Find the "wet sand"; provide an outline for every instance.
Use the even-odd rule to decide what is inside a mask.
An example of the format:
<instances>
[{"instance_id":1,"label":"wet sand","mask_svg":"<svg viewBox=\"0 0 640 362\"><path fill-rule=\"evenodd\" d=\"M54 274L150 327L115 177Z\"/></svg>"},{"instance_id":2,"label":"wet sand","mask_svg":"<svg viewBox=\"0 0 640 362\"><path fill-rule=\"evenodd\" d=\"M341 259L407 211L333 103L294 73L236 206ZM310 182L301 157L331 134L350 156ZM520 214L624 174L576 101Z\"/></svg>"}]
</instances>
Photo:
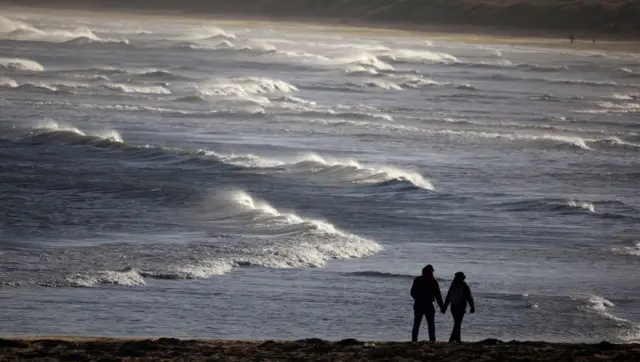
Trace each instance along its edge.
<instances>
[{"instance_id":1,"label":"wet sand","mask_svg":"<svg viewBox=\"0 0 640 362\"><path fill-rule=\"evenodd\" d=\"M604 342L597 344L558 344L542 342L505 342L489 339L480 342L459 344L418 342L364 342L353 339L332 342L316 339L293 341L234 341L212 340L182 340L170 338L149 339L82 338L76 337L29 337L23 338L0 339L0 361L55 361L59 360L74 361L383 361L428 361L432 362L507 361L555 362L566 361L640 361L640 344L617 345Z\"/></svg>"}]
</instances>

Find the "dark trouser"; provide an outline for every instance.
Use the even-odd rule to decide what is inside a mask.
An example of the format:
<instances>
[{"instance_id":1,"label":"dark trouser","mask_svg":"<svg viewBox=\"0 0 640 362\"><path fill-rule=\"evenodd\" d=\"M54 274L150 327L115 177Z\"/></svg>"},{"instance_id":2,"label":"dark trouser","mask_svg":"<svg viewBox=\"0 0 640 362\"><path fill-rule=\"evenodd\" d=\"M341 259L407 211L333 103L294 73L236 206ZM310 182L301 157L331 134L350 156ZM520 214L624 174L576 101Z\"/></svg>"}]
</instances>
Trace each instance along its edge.
<instances>
[{"instance_id":1,"label":"dark trouser","mask_svg":"<svg viewBox=\"0 0 640 362\"><path fill-rule=\"evenodd\" d=\"M461 326L465 313L464 311L456 310L452 308L451 310L454 321L454 325L453 330L450 337L449 342L461 342Z\"/></svg>"},{"instance_id":2,"label":"dark trouser","mask_svg":"<svg viewBox=\"0 0 640 362\"><path fill-rule=\"evenodd\" d=\"M424 317L425 315L428 325L429 341L436 341L435 330L435 307L431 304L424 307L418 308L414 308L414 321L412 333L412 341L417 341L420 327L423 315Z\"/></svg>"}]
</instances>

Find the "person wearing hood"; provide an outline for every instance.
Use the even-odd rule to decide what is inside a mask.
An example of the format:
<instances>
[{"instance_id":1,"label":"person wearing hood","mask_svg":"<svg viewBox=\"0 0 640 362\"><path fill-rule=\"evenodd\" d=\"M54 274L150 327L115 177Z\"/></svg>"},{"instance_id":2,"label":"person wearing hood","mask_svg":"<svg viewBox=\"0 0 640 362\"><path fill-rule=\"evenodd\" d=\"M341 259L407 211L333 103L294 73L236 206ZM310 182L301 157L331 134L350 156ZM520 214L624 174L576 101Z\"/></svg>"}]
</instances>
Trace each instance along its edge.
<instances>
[{"instance_id":1,"label":"person wearing hood","mask_svg":"<svg viewBox=\"0 0 640 362\"><path fill-rule=\"evenodd\" d=\"M475 313L475 307L473 298L469 286L465 281L466 277L463 272L456 272L446 297L444 305L442 308L442 313L445 313L449 305L451 306L451 311L454 321L454 326L450 337L449 342L461 342L461 324L467 308L468 303L470 308L470 313Z\"/></svg>"},{"instance_id":2,"label":"person wearing hood","mask_svg":"<svg viewBox=\"0 0 640 362\"><path fill-rule=\"evenodd\" d=\"M423 316L426 317L428 325L429 341L436 342L435 327L435 309L433 304L434 298L441 310L444 306L439 285L433 274L434 270L433 265L427 265L422 270L422 275L415 278L410 293L414 301L414 322L412 332L412 341L417 342L420 327Z\"/></svg>"}]
</instances>

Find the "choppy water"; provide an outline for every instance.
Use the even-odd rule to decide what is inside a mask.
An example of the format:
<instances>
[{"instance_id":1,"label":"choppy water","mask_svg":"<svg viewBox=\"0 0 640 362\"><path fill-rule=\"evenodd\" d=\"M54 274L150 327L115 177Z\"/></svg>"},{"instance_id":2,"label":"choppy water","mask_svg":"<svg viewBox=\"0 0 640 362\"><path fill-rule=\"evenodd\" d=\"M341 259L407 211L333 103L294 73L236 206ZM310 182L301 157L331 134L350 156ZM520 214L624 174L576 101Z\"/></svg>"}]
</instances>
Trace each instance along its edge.
<instances>
[{"instance_id":1,"label":"choppy water","mask_svg":"<svg viewBox=\"0 0 640 362\"><path fill-rule=\"evenodd\" d=\"M0 22L0 312L3 334L164 335L183 337L286 339L309 337L407 340L412 319L410 282L426 262L434 264L444 290L455 271L464 270L477 300L477 314L466 319L465 339L496 338L627 342L640 340L640 284L637 267L640 256L640 59L639 55L430 41L421 36L404 36L297 27L106 17L74 17L3 12ZM439 339L448 338L451 317L438 316Z\"/></svg>"}]
</instances>

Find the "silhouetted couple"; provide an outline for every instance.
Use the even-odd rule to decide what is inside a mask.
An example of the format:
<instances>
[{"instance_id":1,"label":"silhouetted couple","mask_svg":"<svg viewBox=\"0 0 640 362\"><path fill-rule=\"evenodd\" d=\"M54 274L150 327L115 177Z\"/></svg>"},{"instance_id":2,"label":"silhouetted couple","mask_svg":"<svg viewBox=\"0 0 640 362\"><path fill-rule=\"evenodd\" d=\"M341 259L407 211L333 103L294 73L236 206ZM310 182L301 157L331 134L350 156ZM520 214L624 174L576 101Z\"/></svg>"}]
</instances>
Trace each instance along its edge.
<instances>
[{"instance_id":1,"label":"silhouetted couple","mask_svg":"<svg viewBox=\"0 0 640 362\"><path fill-rule=\"evenodd\" d=\"M475 312L474 303L470 289L465 281L466 277L463 272L457 272L454 277L444 302L443 301L438 281L434 278L434 269L432 265L427 265L422 270L422 275L415 278L411 290L411 295L414 300L414 321L412 333L412 341L417 341L420 327L423 316L426 317L428 325L429 341L436 341L435 330L435 313L434 300L436 301L442 313L445 314L449 304L451 307L451 311L454 321L454 327L449 342L461 342L461 325L468 303L470 307L470 314Z\"/></svg>"}]
</instances>

